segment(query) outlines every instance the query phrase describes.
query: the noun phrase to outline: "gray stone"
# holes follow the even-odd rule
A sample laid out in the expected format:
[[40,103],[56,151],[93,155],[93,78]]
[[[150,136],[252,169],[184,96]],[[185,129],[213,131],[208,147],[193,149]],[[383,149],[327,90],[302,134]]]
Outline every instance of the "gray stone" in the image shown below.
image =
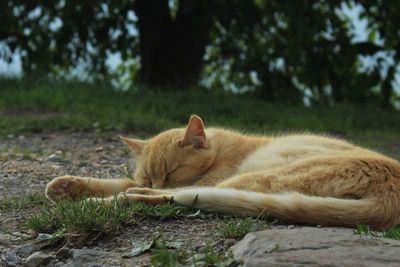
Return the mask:
[[20,265],[22,264],[22,260],[41,247],[37,244],[25,244],[20,246],[19,246],[5,253],[2,257],[5,263],[9,266],[15,266]]
[[38,251],[26,258],[25,263],[24,265],[30,267],[43,266],[47,264],[52,260],[55,258],[52,256],[39,251]]
[[95,150],[97,152],[103,151],[105,149],[103,147],[99,146],[100,147],[96,147]]
[[65,159],[60,155],[56,153],[54,154],[49,155],[46,159],[47,162],[50,162],[62,164],[70,163],[70,161]]
[[22,260],[21,259],[15,252],[16,251],[12,251],[5,253],[2,257],[2,259],[8,267],[9,266],[15,266],[20,265]]
[[62,258],[68,255],[68,258],[63,260],[65,263],[61,266],[65,267],[82,266],[96,267],[94,266],[120,266],[121,264],[119,255],[114,253],[109,252],[100,250],[84,249],[69,249],[56,254]]
[[24,258],[28,256],[35,251],[39,249],[40,249],[41,245],[35,244],[25,244],[20,246],[19,246],[13,249],[16,253],[18,255],[23,258]]
[[70,252],[71,257],[75,259],[81,259],[90,257],[91,258],[101,258],[108,257],[113,254],[112,253],[105,251],[98,250],[84,249],[71,249]]
[[248,234],[232,248],[235,259],[242,261],[244,266],[248,267],[253,266],[333,266],[400,266],[400,241],[377,237],[356,235],[353,230],[338,228],[322,228],[302,227],[294,229],[272,229]]
[[66,258],[70,257],[71,253],[71,249],[67,248],[63,248],[59,249],[56,253],[56,257],[63,260],[68,259]]
[[57,259],[54,259],[48,263],[47,266],[48,267],[61,267],[65,265],[65,263],[61,262]]

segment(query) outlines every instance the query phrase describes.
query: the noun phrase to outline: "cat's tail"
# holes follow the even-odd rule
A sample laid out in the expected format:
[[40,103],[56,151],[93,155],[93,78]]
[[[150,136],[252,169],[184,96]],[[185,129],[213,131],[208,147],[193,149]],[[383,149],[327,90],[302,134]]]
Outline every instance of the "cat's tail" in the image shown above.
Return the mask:
[[384,203],[370,199],[345,199],[326,197],[310,196],[295,192],[291,192],[276,194],[269,194],[244,191],[234,189],[209,187],[194,187],[177,191],[174,195],[173,201],[180,204],[205,210],[214,211],[241,216],[246,215],[258,216],[263,215],[294,222],[307,223],[325,225],[354,227],[359,224],[367,224],[376,229],[383,229],[394,226],[398,221],[398,216],[394,216],[398,211],[390,209],[390,203]]

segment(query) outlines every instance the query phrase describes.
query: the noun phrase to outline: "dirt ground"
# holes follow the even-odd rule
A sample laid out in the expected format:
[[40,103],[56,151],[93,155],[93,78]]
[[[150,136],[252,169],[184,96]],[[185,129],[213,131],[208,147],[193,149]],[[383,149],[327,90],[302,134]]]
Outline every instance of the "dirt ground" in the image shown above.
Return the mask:
[[[0,199],[6,197],[20,196],[34,192],[44,192],[45,186],[53,177],[67,174],[83,176],[102,177],[122,177],[124,166],[134,169],[134,163],[128,149],[118,138],[118,133],[112,132],[74,133],[64,132],[10,136],[0,139]],[[193,251],[197,251],[209,244],[217,251],[228,251],[229,247],[237,241],[218,236],[217,229],[218,220],[206,216],[202,218],[169,219],[164,221],[157,219],[147,219],[138,225],[125,229],[119,236],[112,236],[93,243],[76,244],[72,245],[81,248],[97,248],[121,255],[129,251],[132,247],[132,241],[143,240],[150,240],[158,233],[162,234],[165,239],[173,241],[180,240]],[[0,251],[5,252],[32,239],[34,235],[23,226],[24,220],[36,210],[32,209],[19,209],[21,210],[4,211],[0,210]],[[400,158],[400,137],[395,140],[381,140],[377,138],[376,147],[393,156]],[[123,264],[129,266],[147,265],[149,259],[149,253],[142,256],[128,259]],[[294,227],[285,225],[278,225],[274,227]],[[370,144],[370,138],[366,141]]]
[[[55,177],[66,174],[96,177],[119,177],[124,176],[124,169],[127,165],[129,169],[134,169],[134,162],[127,147],[120,140],[117,133],[108,132],[106,133],[67,133],[35,134],[15,136],[9,136],[4,139],[0,139],[0,198],[26,195],[35,192],[43,193],[47,183]],[[171,219],[160,221],[160,219],[147,219],[138,225],[123,230],[122,234],[102,239],[93,243],[86,242],[82,245],[78,243],[70,244],[74,248],[97,248],[122,255],[132,250],[132,242],[139,240],[150,240],[160,233],[166,241],[181,241],[189,248],[195,252],[210,244],[218,251],[226,251],[236,240],[226,240],[216,234],[216,230],[218,222],[211,217]],[[36,210],[32,209],[20,209],[9,211],[0,211],[0,251],[4,252],[33,239],[32,232],[28,231],[23,225],[24,220]],[[148,263],[149,257],[148,253],[142,256],[126,260],[127,265],[137,266]],[[58,250],[61,247],[54,247]]]

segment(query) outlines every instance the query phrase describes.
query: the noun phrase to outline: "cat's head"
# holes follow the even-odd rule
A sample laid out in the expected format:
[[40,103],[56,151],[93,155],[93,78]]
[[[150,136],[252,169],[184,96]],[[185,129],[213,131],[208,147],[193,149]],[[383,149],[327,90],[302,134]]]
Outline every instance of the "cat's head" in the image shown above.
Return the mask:
[[152,138],[147,140],[141,140],[122,137],[123,141],[131,148],[136,156],[136,167],[134,175],[137,184],[142,187],[163,188],[171,188],[181,186],[190,185],[207,171],[211,165],[215,157],[215,153],[212,143],[208,140],[202,119],[196,115],[192,115],[189,120],[187,127],[179,129],[173,129],[163,132]]

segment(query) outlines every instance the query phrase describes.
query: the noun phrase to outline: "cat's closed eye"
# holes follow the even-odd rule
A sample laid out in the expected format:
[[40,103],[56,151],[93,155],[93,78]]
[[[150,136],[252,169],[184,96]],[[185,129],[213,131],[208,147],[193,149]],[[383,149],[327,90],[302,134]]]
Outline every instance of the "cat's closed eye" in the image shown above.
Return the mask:
[[169,180],[177,170],[179,167],[179,165],[177,165],[175,166],[168,171],[168,172],[165,176],[165,181]]

